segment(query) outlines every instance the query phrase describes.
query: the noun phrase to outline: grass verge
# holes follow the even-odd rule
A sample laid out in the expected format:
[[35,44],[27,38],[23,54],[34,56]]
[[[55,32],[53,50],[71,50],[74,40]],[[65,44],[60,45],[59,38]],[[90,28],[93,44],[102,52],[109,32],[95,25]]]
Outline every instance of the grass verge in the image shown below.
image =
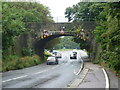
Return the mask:
[[2,72],[13,70],[21,69],[24,68],[36,65],[41,64],[41,62],[40,57],[36,55],[32,56],[19,57],[15,55],[9,55],[11,56],[7,56],[2,62]]
[[2,72],[10,71],[11,70],[15,70],[22,69],[28,67],[34,66],[45,62],[47,58],[48,57],[51,55],[45,52],[44,55],[44,57],[46,58],[42,59],[37,55],[29,56],[21,57],[14,55],[7,56],[3,59],[5,60],[2,60]]

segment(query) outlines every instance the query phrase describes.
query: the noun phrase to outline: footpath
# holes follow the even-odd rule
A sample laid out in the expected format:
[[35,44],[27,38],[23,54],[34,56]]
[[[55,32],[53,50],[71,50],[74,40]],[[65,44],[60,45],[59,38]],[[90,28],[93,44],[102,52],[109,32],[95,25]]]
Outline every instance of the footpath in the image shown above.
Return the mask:
[[[97,64],[94,64],[90,62],[86,62],[84,63],[84,67],[83,69],[78,76],[75,81],[72,81],[74,82],[70,84],[69,88],[94,88],[98,89],[100,88],[104,88],[108,87],[113,89],[110,89],[111,90],[120,90],[119,85],[119,81],[117,77],[116,77],[114,73],[110,72],[108,69],[104,69],[104,68]],[[107,90],[109,90],[109,89],[107,88]]]

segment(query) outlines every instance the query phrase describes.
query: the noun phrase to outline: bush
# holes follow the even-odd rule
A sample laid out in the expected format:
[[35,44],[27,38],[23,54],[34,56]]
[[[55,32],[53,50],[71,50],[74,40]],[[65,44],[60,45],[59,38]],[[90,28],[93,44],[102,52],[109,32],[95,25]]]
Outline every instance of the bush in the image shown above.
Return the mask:
[[93,60],[92,62],[95,64],[99,64],[100,62],[100,60]]
[[22,51],[22,55],[25,56],[31,56],[35,53],[34,52],[31,48],[23,48]]
[[27,67],[33,66],[36,65],[41,64],[41,61],[39,56],[35,55],[31,57],[29,56],[21,57],[23,58],[16,56],[9,56],[4,59],[2,63],[2,70],[3,72],[11,70],[21,69]]
[[102,63],[100,62],[105,62],[107,65],[107,67],[114,70],[120,75],[120,59],[119,61],[120,56],[118,55],[119,54],[113,51],[105,51],[103,52],[102,52],[99,58],[99,62]]
[[44,55],[45,53],[45,57],[46,58],[42,59],[38,56],[37,55],[29,56],[19,57],[15,55],[6,56],[3,60],[2,65],[2,70],[3,72],[12,70],[21,69],[27,67],[28,67],[40,64],[46,61],[47,57],[51,56],[49,53],[45,52]]
[[51,55],[51,54],[46,51],[44,52],[44,56],[48,57],[53,55]]

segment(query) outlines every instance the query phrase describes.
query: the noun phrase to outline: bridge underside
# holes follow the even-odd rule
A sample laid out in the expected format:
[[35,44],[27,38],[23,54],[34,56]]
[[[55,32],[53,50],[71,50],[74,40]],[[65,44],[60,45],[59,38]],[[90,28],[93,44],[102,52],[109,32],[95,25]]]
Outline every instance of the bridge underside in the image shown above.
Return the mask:
[[66,34],[55,34],[57,35],[52,35],[45,38],[44,39],[36,40],[34,44],[36,54],[43,57],[44,59],[44,54],[43,54],[45,46],[49,41],[55,38],[57,38],[63,36],[74,36],[76,35]]

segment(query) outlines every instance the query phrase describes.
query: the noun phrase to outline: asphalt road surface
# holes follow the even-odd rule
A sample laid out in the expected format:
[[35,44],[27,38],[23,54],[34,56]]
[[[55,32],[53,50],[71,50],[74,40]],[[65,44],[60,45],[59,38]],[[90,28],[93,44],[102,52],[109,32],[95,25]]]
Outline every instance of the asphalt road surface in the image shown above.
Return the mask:
[[62,57],[63,58],[59,59],[59,64],[57,65],[46,65],[46,63],[39,65],[27,68],[24,69],[11,71],[3,73],[2,78],[2,88],[66,88],[68,84],[72,82],[77,76],[76,73],[79,71],[81,63],[81,56],[87,55],[83,52],[79,51],[76,52],[78,52],[77,57],[77,59],[70,59],[70,55],[71,51],[62,51],[61,54],[62,52]]

